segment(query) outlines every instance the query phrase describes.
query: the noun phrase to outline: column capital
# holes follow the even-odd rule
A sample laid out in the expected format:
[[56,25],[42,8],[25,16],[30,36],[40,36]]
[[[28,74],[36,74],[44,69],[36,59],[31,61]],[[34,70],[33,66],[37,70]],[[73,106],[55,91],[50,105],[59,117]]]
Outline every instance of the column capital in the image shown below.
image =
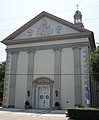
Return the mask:
[[83,47],[81,46],[74,46],[73,45],[72,50],[77,49],[81,49]]
[[61,53],[62,49],[61,47],[57,47],[53,48],[54,53],[56,51],[60,51]]
[[19,51],[12,51],[11,54],[15,54],[18,55],[19,53]]
[[34,53],[35,55],[36,50],[34,49],[28,49],[27,51],[28,55],[30,53]]
[[9,53],[14,54],[18,54],[19,52],[19,50],[13,50],[15,49],[9,50],[11,49],[6,49],[6,52]]

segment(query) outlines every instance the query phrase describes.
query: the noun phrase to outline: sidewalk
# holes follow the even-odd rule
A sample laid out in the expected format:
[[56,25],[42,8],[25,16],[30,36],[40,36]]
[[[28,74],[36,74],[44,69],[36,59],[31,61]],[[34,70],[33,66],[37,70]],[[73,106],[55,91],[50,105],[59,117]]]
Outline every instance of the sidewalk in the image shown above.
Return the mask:
[[0,120],[68,120],[68,119],[65,114],[66,111],[64,110],[52,110],[54,111],[49,110],[45,110],[31,109],[19,109],[5,108],[1,108],[0,111]]
[[66,110],[51,110],[47,109],[49,110],[43,109],[24,109],[10,108],[4,108],[0,107],[0,111],[3,111],[8,112],[6,111],[13,112],[18,112],[22,113],[20,112],[25,113],[29,113],[42,114],[56,114],[57,116],[57,114],[61,115],[65,115]]

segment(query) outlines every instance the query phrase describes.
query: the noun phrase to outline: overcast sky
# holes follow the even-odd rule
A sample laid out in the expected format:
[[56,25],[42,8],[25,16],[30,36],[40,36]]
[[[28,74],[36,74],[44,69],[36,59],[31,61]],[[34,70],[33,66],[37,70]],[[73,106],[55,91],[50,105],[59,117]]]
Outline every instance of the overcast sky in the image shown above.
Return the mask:
[[[23,25],[31,19],[35,17],[37,15],[43,11],[49,12],[50,13],[56,16],[66,20],[73,23],[74,21],[73,17],[75,12],[77,9],[76,5],[79,4],[79,9],[81,12],[83,16],[83,23],[86,29],[88,29],[94,32],[95,40],[95,42],[99,42],[99,32],[98,34],[99,28],[99,0],[0,0],[0,41],[1,41],[6,37]],[[5,53],[6,46],[1,43],[0,44],[0,62],[1,62],[6,60],[6,51]]]

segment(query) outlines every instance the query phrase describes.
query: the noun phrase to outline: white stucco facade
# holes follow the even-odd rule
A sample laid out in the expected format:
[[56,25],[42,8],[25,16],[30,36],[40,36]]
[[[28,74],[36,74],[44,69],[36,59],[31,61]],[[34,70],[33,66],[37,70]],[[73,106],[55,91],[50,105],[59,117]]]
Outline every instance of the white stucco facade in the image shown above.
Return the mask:
[[75,101],[74,98],[74,66],[73,53],[73,49],[71,48],[66,48],[62,50],[61,59],[61,64],[62,62],[61,67],[61,75],[62,73],[61,80],[61,98],[62,108],[70,107],[74,106]]
[[[53,76],[54,72],[54,54],[53,49],[49,50],[51,49],[47,50],[42,50],[36,51],[34,61],[34,79],[37,79],[39,77],[47,77],[53,80],[54,80],[54,74]],[[41,74],[43,75],[40,75]]]
[[85,59],[87,58],[88,52],[91,47],[91,42],[90,44],[89,36],[91,33],[83,28],[79,27],[75,27],[75,25],[56,17],[43,12],[40,16],[34,19],[25,25],[10,36],[5,40],[7,45],[7,54],[8,56],[7,61],[5,81],[5,88],[3,106],[8,107],[24,108],[26,100],[30,102],[30,107],[39,109],[41,108],[46,109],[55,108],[55,103],[58,102],[61,109],[65,109],[66,107],[81,106],[86,106],[86,84],[89,80],[88,75],[86,77],[85,73],[86,69],[88,73],[88,71]]
[[15,106],[19,108],[24,108],[24,102],[22,102],[26,100],[26,92],[27,88],[26,90],[27,86],[27,63],[28,61],[27,52],[20,52],[18,53],[17,68],[17,73],[15,74],[17,74],[16,78],[16,82],[15,97]]

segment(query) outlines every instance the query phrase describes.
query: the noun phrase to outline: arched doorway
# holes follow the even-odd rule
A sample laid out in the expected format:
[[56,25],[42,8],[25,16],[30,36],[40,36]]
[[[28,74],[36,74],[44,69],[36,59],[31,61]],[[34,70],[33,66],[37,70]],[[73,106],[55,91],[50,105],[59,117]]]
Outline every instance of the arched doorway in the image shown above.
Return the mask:
[[48,109],[53,107],[53,80],[50,79],[46,77],[40,77],[42,78],[37,78],[37,79],[33,81],[33,95],[34,93],[33,98],[33,108],[35,108]]

